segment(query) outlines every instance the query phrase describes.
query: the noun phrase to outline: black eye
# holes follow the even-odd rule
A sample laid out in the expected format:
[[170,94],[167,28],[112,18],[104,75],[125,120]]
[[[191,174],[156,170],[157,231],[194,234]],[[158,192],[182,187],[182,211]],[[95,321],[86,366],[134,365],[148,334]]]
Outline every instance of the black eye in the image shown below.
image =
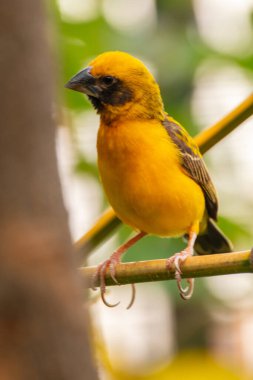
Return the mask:
[[111,76],[105,76],[101,78],[102,82],[106,85],[108,86],[113,84],[115,82],[115,78]]

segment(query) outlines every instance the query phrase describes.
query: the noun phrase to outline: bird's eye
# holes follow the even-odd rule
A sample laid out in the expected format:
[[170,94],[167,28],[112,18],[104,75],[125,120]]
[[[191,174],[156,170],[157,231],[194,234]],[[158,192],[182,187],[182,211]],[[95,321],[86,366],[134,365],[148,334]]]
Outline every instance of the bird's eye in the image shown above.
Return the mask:
[[113,84],[114,82],[114,77],[110,76],[105,76],[101,78],[102,82],[106,85],[108,86]]

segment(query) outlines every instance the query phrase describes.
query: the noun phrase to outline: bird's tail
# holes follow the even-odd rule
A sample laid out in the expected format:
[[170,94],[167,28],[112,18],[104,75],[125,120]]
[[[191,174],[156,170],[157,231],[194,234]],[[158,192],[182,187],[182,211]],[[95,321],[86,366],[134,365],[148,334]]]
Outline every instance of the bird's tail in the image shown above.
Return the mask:
[[233,248],[231,243],[227,237],[223,233],[212,219],[208,219],[207,227],[203,233],[198,236],[195,243],[194,248],[197,254],[202,255],[217,253],[223,253],[232,252]]

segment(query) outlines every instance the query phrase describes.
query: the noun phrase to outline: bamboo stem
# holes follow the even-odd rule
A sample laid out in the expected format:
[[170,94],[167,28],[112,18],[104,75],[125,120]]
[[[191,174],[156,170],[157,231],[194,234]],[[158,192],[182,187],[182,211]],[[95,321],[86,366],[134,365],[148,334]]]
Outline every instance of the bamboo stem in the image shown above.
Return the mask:
[[212,126],[201,132],[195,137],[195,141],[200,148],[202,155],[206,152],[230,133],[243,122],[253,114],[253,92],[245,100],[219,121]]
[[[195,138],[195,140],[199,147],[202,153],[204,153],[220,141],[253,114],[253,94],[250,94],[243,102],[219,121],[209,128],[199,133]],[[114,211],[109,207],[101,217],[97,221],[88,232],[85,233],[76,243],[77,249],[81,252],[83,257],[85,257],[95,248],[119,226],[121,222],[116,216]]]
[[121,223],[121,222],[116,216],[112,208],[110,206],[99,218],[95,224],[75,243],[76,248],[81,252],[83,257],[87,256],[90,252],[100,244],[105,238],[109,236],[111,232],[115,230]]
[[[189,257],[182,265],[182,278],[191,278],[222,275],[241,273],[253,273],[253,250],[235,252],[231,253]],[[117,265],[116,270],[116,278],[120,284],[128,284],[146,282],[169,280],[174,279],[174,268],[169,273],[166,267],[166,259],[143,261],[120,264]],[[96,271],[96,267],[82,267],[80,270],[82,276],[84,276],[89,287],[95,286],[99,286],[99,279],[97,279],[95,284],[93,284],[94,275]],[[107,286],[116,285],[110,276],[109,269],[106,270],[105,281]]]

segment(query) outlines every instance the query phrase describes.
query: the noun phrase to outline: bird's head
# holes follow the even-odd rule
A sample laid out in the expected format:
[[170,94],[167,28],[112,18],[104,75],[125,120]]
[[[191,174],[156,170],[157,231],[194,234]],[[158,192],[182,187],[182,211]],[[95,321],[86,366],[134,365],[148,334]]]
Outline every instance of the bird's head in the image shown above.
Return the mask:
[[88,67],[76,74],[65,86],[70,89],[81,92],[87,95],[95,108],[101,116],[104,121],[109,123],[119,118],[130,119],[140,118],[149,119],[162,119],[164,118],[162,101],[159,88],[153,76],[141,61],[127,53],[115,51],[116,52],[107,52],[100,55],[91,62]]

